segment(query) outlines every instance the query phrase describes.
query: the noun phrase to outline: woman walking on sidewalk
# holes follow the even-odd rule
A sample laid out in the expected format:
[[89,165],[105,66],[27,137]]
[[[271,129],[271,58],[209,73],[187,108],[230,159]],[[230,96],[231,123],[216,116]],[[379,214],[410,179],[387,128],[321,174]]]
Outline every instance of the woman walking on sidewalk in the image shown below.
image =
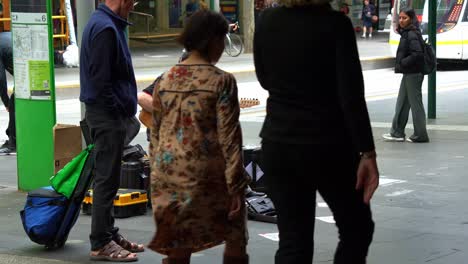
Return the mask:
[[232,74],[225,72],[214,66],[221,56],[224,49],[224,38],[228,31],[228,22],[221,14],[210,11],[198,11],[190,17],[179,40],[190,54],[188,58],[165,73],[155,84],[153,95],[153,122],[150,149],[152,169],[152,200],[154,217],[157,227],[156,234],[148,246],[152,250],[168,256],[162,263],[169,264],[188,264],[192,253],[213,247],[225,242],[224,264],[248,264],[246,249],[247,241],[246,214],[244,195],[249,179],[243,167],[242,156],[242,137],[239,119],[240,110],[238,101],[236,80]]
[[401,83],[396,104],[395,112],[390,133],[381,136],[387,141],[392,141],[401,142],[405,141],[405,129],[408,120],[410,108],[411,109],[414,129],[414,134],[406,139],[407,141],[416,143],[429,142],[429,138],[427,133],[425,111],[422,99],[422,93],[421,89],[424,78],[423,72],[424,58],[422,38],[419,28],[419,24],[414,10],[410,8],[406,8],[401,11],[399,15],[399,22],[398,31],[401,37],[396,57],[395,73],[403,73],[403,77]]

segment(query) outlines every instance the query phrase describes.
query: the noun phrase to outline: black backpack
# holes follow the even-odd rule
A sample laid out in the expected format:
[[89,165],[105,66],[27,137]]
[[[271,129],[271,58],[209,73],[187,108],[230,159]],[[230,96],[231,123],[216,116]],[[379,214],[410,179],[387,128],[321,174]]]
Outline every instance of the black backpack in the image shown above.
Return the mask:
[[422,72],[425,76],[426,75],[430,74],[435,70],[437,61],[434,50],[431,44],[428,43],[424,40],[421,38],[422,45],[424,56],[424,63]]

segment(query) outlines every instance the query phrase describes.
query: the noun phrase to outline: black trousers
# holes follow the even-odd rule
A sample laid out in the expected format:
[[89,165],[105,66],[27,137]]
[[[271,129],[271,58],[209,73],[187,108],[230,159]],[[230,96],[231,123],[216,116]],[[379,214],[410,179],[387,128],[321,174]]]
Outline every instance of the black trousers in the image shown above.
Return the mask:
[[262,163],[268,187],[268,192],[277,209],[278,225],[280,241],[275,257],[275,264],[311,264],[313,260],[314,246],[314,233],[316,190],[320,193],[333,213],[339,233],[339,242],[335,255],[334,264],[364,264],[373,235],[374,227],[370,207],[363,203],[363,192],[355,190],[356,178],[359,156],[351,151],[349,147],[283,144],[264,140],[262,144]]
[[9,121],[6,133],[8,137],[9,143],[11,147],[16,147],[16,129],[15,110],[15,98],[14,93],[10,96],[8,108],[9,108]]
[[113,201],[120,184],[121,161],[126,133],[125,130],[125,119],[100,108],[95,106],[86,105],[86,112],[85,116],[90,132],[92,141],[95,145],[94,155],[95,161],[95,171],[93,193],[92,222],[90,238],[91,242],[91,250],[98,250],[111,241],[118,233],[118,228],[114,226],[113,207]]

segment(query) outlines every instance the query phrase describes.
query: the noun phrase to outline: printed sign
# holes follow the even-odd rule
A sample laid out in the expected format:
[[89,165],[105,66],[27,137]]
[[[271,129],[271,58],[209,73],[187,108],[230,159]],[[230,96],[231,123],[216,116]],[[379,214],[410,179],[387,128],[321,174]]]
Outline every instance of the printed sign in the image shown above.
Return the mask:
[[51,80],[49,54],[49,34],[47,8],[47,4],[46,0],[37,0],[32,6],[30,0],[16,0],[11,3],[11,11],[14,61],[15,81],[15,90],[16,98],[26,99],[47,100],[51,100]]

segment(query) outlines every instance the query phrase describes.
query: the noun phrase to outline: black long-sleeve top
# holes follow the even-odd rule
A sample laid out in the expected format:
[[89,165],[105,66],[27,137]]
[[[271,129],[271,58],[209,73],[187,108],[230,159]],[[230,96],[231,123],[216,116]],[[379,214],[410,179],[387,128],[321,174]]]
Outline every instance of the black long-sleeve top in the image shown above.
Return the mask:
[[277,142],[296,144],[320,144],[332,146],[353,145],[356,151],[363,152],[374,150],[374,142],[364,95],[364,82],[353,28],[349,19],[342,14],[332,10],[329,5],[291,8],[282,7],[263,10],[257,22],[254,40],[254,59],[258,79],[263,88],[268,90],[267,115],[260,136],[264,139]]

